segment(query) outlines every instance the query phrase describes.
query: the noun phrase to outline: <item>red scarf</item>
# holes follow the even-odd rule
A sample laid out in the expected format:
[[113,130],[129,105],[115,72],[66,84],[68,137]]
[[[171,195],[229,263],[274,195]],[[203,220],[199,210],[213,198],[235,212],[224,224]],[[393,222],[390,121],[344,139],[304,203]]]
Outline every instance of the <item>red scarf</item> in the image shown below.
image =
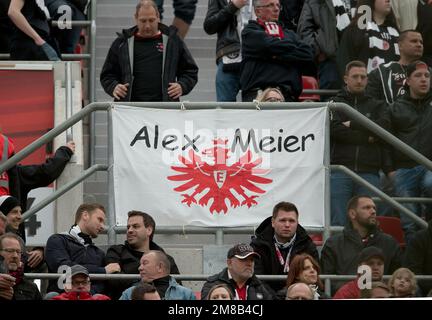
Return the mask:
[[17,285],[22,282],[24,274],[23,269],[24,268],[20,267],[15,271],[9,271],[9,275],[13,276],[15,279],[15,285]]
[[277,22],[265,22],[258,18],[257,19],[257,23],[262,26],[263,26],[266,33],[267,34],[270,36],[280,38],[278,39],[282,39],[284,38],[284,34],[283,29]]

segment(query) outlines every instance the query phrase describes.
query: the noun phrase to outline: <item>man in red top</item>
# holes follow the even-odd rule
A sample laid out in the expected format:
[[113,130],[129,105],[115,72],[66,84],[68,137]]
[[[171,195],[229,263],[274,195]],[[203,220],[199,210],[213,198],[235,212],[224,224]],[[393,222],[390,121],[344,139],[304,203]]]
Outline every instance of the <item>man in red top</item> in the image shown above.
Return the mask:
[[50,300],[111,300],[108,296],[102,294],[98,294],[92,295],[90,291],[91,284],[88,270],[84,267],[80,265],[75,265],[71,267],[71,276],[70,283],[68,283],[68,279],[66,279],[65,288],[65,292],[61,294],[55,296]]
[[[0,195],[12,195],[19,199],[19,183],[17,171],[16,166],[13,167],[4,172],[0,172]],[[14,155],[14,145],[11,139],[4,135],[0,133],[0,164],[2,164]]]

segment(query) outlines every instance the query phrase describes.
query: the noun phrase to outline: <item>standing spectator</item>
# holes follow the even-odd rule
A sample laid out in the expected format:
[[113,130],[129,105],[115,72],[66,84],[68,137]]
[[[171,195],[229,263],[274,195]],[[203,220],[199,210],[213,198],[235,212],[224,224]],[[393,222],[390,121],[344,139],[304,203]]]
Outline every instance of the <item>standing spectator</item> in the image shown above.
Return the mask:
[[72,266],[70,276],[71,274],[70,285],[65,285],[65,292],[61,294],[53,296],[51,300],[111,300],[108,296],[102,294],[98,294],[92,295],[90,291],[91,287],[91,283],[88,270],[84,267],[78,264]]
[[[5,195],[11,195],[19,199],[20,197],[20,188],[17,170],[15,165],[9,169],[4,172],[0,172],[0,196]],[[1,164],[5,162],[14,155],[15,151],[14,145],[11,139],[4,135],[0,133],[0,162]]]
[[[172,25],[178,29],[179,36],[183,39],[185,38],[195,16],[197,0],[173,0],[174,18]],[[162,20],[162,14],[164,10],[163,8],[164,0],[155,0]]]
[[[296,254],[307,253],[317,260],[319,259],[318,252],[315,245],[303,227],[298,223],[299,215],[297,207],[293,204],[289,202],[280,202],[274,207],[272,216],[264,220],[257,229],[254,237],[252,237],[251,245],[254,249],[262,258],[255,263],[255,274],[276,275],[283,275],[288,274],[290,263]],[[281,289],[285,285],[284,281],[271,281],[267,284],[276,292]]]
[[50,17],[48,10],[43,1],[25,0],[11,0],[8,12],[10,18],[16,27],[11,43],[11,60],[45,60],[56,61],[60,60],[56,44],[51,37],[48,21]]
[[[151,250],[143,254],[140,261],[139,271],[142,283],[152,283],[156,288],[161,299],[168,300],[196,300],[195,296],[191,289],[179,285],[176,281],[170,274],[170,263],[168,258],[164,252],[155,250]],[[134,286],[131,286],[122,293],[120,300],[132,300],[132,293],[135,287],[140,285],[139,283]]]
[[388,286],[389,287],[391,296],[397,298],[408,298],[416,296],[417,286],[415,275],[412,271],[407,268],[398,268],[392,275],[389,281]]
[[401,33],[399,37],[398,42],[400,53],[400,59],[397,61],[392,61],[388,63],[382,64],[368,75],[367,94],[376,99],[387,101],[387,104],[391,104],[398,98],[402,96],[406,93],[406,69],[408,65],[420,59],[423,54],[423,40],[422,36],[418,31],[412,30],[406,30]]
[[156,4],[151,0],[141,0],[136,7],[135,18],[136,26],[129,29],[125,29],[113,43],[108,53],[100,75],[100,81],[106,93],[114,97],[116,101],[179,101],[180,97],[189,93],[193,88],[197,81],[198,68],[185,44],[177,34],[176,28],[161,24]]
[[314,50],[315,60],[318,65],[318,76],[320,89],[339,89],[341,86],[340,76],[337,70],[336,56],[342,34],[349,24],[352,18],[352,13],[356,6],[358,0],[305,0],[299,21],[298,28],[298,33],[303,40],[312,46]]
[[0,3],[0,53],[7,54],[11,51],[10,50],[11,35],[13,32],[13,25],[8,16],[8,12],[10,1],[11,0],[1,0]]
[[[407,246],[405,258],[404,262],[404,266],[408,268],[417,275],[432,275],[432,220],[430,220],[428,224],[428,228],[424,230],[418,231],[414,236],[411,242]],[[419,280],[418,285],[420,289],[423,296],[426,296],[432,289],[432,280]]]
[[[118,263],[105,264],[105,253],[93,243],[92,238],[96,238],[104,229],[105,217],[105,210],[103,206],[95,203],[96,204],[84,204],[80,205],[76,212],[75,219],[75,223],[67,233],[57,234],[50,236],[46,244],[45,255],[46,262],[50,273],[57,273],[60,266],[71,266],[79,264],[87,268],[90,273],[108,274],[118,272],[120,272],[120,267]],[[48,291],[53,291],[60,292],[60,289],[57,285],[57,280],[49,282]],[[103,288],[103,284],[99,282],[92,285],[92,290],[96,293],[102,292]]]
[[408,30],[416,29],[418,22],[417,11],[417,7],[420,0],[391,0],[390,3],[395,16],[398,28],[402,32]]
[[278,292],[279,298],[285,299],[287,290],[292,284],[301,282],[306,284],[311,287],[314,293],[314,300],[322,299],[324,286],[322,282],[319,277],[320,273],[320,268],[318,262],[314,258],[307,254],[301,254],[296,256],[295,256],[290,264],[290,269],[287,278],[286,284],[286,288],[282,289]]
[[[149,214],[139,211],[128,211],[127,232],[127,239],[124,245],[113,245],[108,249],[106,257],[106,263],[118,263],[121,269],[120,273],[129,274],[138,274],[139,272],[140,260],[143,254],[152,250],[165,251],[154,242],[153,241],[153,237],[156,226],[154,219]],[[109,294],[114,299],[118,299],[123,291],[131,286],[136,281],[132,280],[115,280],[111,281],[108,281],[109,287]],[[179,270],[172,256],[166,255],[170,262],[170,274],[179,274]]]
[[[382,281],[386,259],[384,255],[382,250],[374,246],[370,246],[363,249],[360,253],[358,257],[358,266],[366,265],[366,266],[370,267],[371,279],[366,279],[367,282],[376,281]],[[339,289],[334,296],[333,299],[359,299],[361,292],[361,284],[366,285],[359,277],[353,280],[348,282]]]
[[226,284],[235,298],[235,300],[273,300],[273,292],[267,288],[265,284],[254,275],[254,259],[260,257],[249,244],[240,243],[230,248],[227,254],[227,267],[223,269],[220,273],[210,276],[204,284],[201,290],[201,297],[207,297],[211,288],[218,284]]
[[[349,25],[344,32],[337,55],[337,59],[340,72],[342,74],[348,62],[354,60],[359,60],[364,62],[367,66],[367,72],[369,73],[383,63],[394,61],[399,59],[399,50],[397,42],[399,35],[395,18],[390,5],[390,0],[359,0],[356,14]],[[368,11],[371,11],[372,17],[369,16]],[[365,11],[365,7],[370,9]]]
[[[331,149],[331,164],[338,165],[343,165],[354,171],[361,177],[376,187],[380,187],[379,169],[383,169],[386,174],[391,170],[391,162],[387,153],[383,153],[383,147],[379,140],[367,129],[356,123],[342,112],[336,111],[332,113],[330,125]],[[352,61],[346,65],[344,80],[346,85],[332,101],[345,103],[378,124],[384,123],[386,104],[382,101],[376,100],[364,94],[368,79],[365,63],[359,61]],[[331,171],[331,224],[337,226],[345,226],[347,218],[345,210],[347,203],[353,196],[362,194],[371,195],[371,191],[355,182],[345,173],[338,171]]]
[[296,33],[285,28],[277,22],[281,8],[279,0],[253,0],[254,8],[257,19],[256,21],[250,20],[248,24],[242,31],[242,61],[240,82],[242,91],[242,101],[252,101],[256,97],[259,90],[263,90],[270,86],[279,87],[285,97],[285,101],[296,101],[302,91],[302,86],[301,71],[303,66],[310,65],[313,61],[313,51],[311,47],[300,40]]
[[132,291],[131,300],[161,300],[160,296],[155,286],[151,284],[147,283],[140,283],[139,285],[135,287]]
[[417,13],[418,19],[417,30],[421,33],[424,40],[424,54],[422,60],[425,61],[432,69],[432,36],[431,38],[432,30],[432,0],[418,0]]
[[[430,87],[430,71],[426,63],[418,61],[407,66],[407,81],[408,90],[407,94],[397,100],[388,110],[388,115],[386,118],[390,125],[392,133],[403,142],[407,144],[422,154],[429,159],[432,159],[432,146],[429,138],[432,133],[432,91]],[[413,160],[401,152],[393,150],[393,166],[396,171],[395,178],[396,194],[400,197],[419,197],[423,195],[428,197],[432,197],[432,172],[422,165],[419,165]],[[410,218],[405,215],[401,215],[401,221],[406,241],[408,245],[418,228]],[[422,208],[420,204],[416,203],[407,203],[403,205],[420,217],[422,214]],[[427,203],[425,213],[427,221],[432,218],[432,206]]]
[[280,0],[281,8],[279,17],[279,21],[287,28],[297,33],[297,28],[299,19],[305,0]]
[[[12,284],[13,296],[11,300],[41,300],[42,298],[40,292],[35,284],[24,277],[23,266],[21,259],[21,255],[23,254],[24,246],[20,237],[12,233],[6,233],[0,237],[0,254],[3,258],[9,274],[14,280],[10,279],[0,278],[0,282],[7,280],[13,280],[9,283]],[[0,296],[5,297],[2,293],[0,289]],[[11,293],[10,289],[8,292]]]
[[204,29],[207,34],[211,35],[217,33],[216,54],[217,73],[216,74],[216,89],[217,101],[225,102],[228,101],[235,101],[240,88],[240,66],[242,58],[241,55],[241,32],[249,20],[253,19],[252,1],[248,0],[235,0],[231,1],[225,0],[209,0],[208,5],[208,9],[204,23]]
[[378,227],[376,216],[376,206],[372,199],[368,196],[354,196],[348,203],[348,207],[347,211],[349,221],[345,226],[342,233],[333,235],[326,241],[321,253],[321,265],[323,274],[350,275],[357,275],[358,257],[363,248],[374,246],[382,250],[385,263],[384,274],[392,274],[401,264],[401,250],[399,245],[395,239],[391,236],[382,232]]
[[[64,22],[65,14],[70,12],[72,15],[68,18],[72,21],[82,21],[86,19],[87,10],[91,0],[44,0],[48,10],[52,19],[56,21]],[[81,28],[80,26],[74,26],[70,28],[62,28],[54,26],[52,30],[52,36],[58,41],[60,52],[63,53],[73,54],[80,38]],[[66,7],[70,11],[64,11]]]

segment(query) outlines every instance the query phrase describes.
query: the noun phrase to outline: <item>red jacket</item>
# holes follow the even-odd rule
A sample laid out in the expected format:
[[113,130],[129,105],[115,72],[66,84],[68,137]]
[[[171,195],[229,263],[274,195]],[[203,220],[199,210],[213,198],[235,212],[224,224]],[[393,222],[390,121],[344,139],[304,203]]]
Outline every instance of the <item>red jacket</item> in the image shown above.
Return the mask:
[[357,284],[358,280],[359,279],[355,279],[340,287],[339,289],[333,297],[333,299],[360,299],[360,290]]
[[[0,164],[4,163],[6,161],[13,156],[14,152],[14,147],[13,143],[11,139],[1,134],[0,135]],[[7,171],[0,173],[0,196],[3,195],[9,195],[10,193],[9,182],[9,176]]]
[[79,292],[73,291],[71,292],[66,292],[53,297],[51,300],[111,300],[108,296],[101,294],[96,294],[92,296],[89,292]]

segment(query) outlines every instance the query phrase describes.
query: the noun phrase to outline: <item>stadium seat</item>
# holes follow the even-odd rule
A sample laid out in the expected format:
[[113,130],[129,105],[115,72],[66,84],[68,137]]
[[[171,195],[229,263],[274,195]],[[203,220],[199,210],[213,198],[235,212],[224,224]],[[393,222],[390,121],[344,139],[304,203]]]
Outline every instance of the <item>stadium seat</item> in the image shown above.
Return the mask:
[[[303,90],[307,89],[318,90],[319,88],[317,80],[313,77],[307,76],[302,76],[303,88]],[[320,101],[320,96],[317,94],[310,94],[302,93],[299,98],[299,101],[303,102],[304,101],[311,101],[315,102]]]
[[404,248],[406,244],[405,242],[403,230],[401,226],[400,219],[396,217],[382,216],[377,216],[377,220],[379,224],[379,226],[382,231],[387,234],[392,235],[402,248]]

